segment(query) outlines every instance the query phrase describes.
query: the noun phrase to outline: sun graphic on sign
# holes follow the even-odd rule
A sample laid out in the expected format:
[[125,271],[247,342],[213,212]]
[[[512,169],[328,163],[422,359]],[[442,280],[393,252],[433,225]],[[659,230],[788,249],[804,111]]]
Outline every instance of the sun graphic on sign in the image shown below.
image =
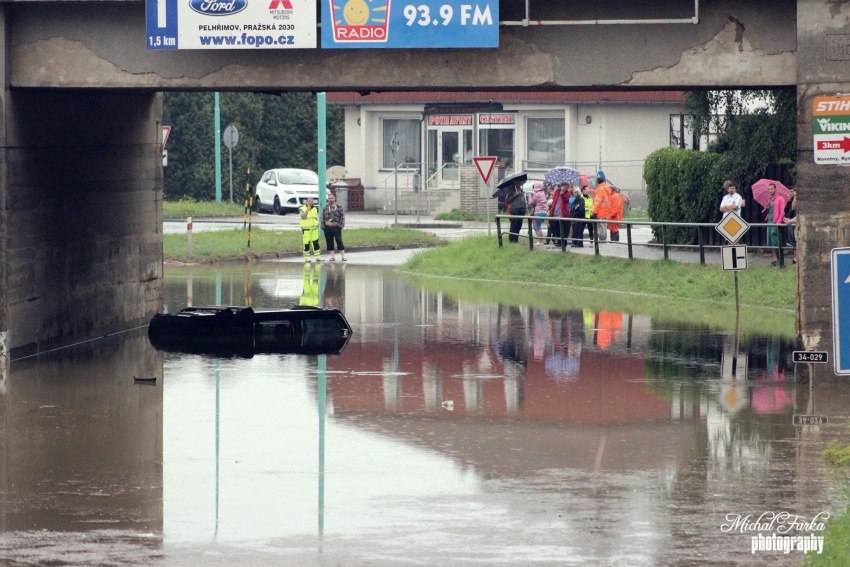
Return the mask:
[[[383,0],[379,2],[380,6],[370,8],[370,4],[374,4],[374,0],[347,0],[342,7],[333,3],[333,7],[335,14],[336,24],[340,25],[343,19],[347,25],[354,26],[362,26],[370,24],[370,15],[374,12],[378,12],[378,15],[385,15],[387,8],[387,1]],[[371,22],[375,24],[382,24],[386,22],[385,18],[372,17]],[[336,14],[341,10],[343,18],[339,18]]]

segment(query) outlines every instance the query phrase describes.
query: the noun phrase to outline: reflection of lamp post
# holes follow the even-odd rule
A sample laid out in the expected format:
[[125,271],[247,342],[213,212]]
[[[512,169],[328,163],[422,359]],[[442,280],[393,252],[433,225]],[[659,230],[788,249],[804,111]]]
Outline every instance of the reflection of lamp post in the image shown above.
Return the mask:
[[394,159],[395,185],[395,191],[394,195],[395,199],[395,203],[394,207],[395,213],[395,225],[399,224],[398,223],[398,193],[397,160],[396,155],[399,148],[400,144],[397,139],[397,132],[394,134],[390,144],[390,148]]

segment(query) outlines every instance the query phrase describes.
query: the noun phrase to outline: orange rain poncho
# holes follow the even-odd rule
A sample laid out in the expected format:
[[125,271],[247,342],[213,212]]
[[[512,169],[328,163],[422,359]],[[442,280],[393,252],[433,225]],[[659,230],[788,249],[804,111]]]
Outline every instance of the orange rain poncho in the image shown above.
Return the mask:
[[[593,213],[596,214],[598,219],[609,219],[610,211],[611,206],[610,199],[613,192],[609,185],[604,181],[598,184],[594,198],[594,202]],[[598,177],[604,179],[604,175],[600,170]]]
[[[612,191],[609,201],[610,201],[609,217],[608,218],[612,220],[622,220],[623,216],[623,202],[622,198],[618,192]],[[615,223],[610,223],[608,226],[610,231],[615,232],[619,232],[619,225]]]

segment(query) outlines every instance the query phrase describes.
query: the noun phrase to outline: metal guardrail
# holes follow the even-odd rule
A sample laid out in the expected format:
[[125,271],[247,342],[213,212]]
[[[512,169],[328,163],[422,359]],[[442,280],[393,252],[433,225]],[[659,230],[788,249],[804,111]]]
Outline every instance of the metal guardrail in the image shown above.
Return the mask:
[[[669,259],[670,248],[683,249],[695,249],[699,251],[700,263],[704,265],[706,250],[718,250],[726,245],[705,244],[702,228],[714,228],[716,223],[677,223],[625,220],[613,222],[606,219],[585,219],[580,220],[585,224],[615,224],[625,228],[626,241],[602,240],[607,243],[626,246],[628,250],[628,259],[634,259],[634,246],[641,246],[652,248],[662,248],[664,259]],[[547,236],[537,237],[532,226],[536,220],[575,222],[571,218],[549,217],[540,217],[524,215],[503,215],[495,215],[496,231],[500,249],[503,245],[503,235],[512,233],[508,230],[503,232],[500,220],[520,218],[527,221],[527,234],[519,233],[518,237],[528,239],[529,249],[533,251],[535,240],[546,240]],[[750,229],[774,227],[778,228],[778,246],[747,246],[751,248],[778,251],[778,262],[780,267],[784,267],[785,252],[794,248],[786,246],[783,228],[790,226],[765,223],[749,223]],[[661,226],[661,242],[637,243],[633,242],[632,233],[632,226]],[[667,241],[667,227],[687,227],[696,229],[698,244],[684,244]],[[578,239],[585,243],[592,243],[595,255],[600,256],[598,231],[594,229],[592,239]],[[576,239],[561,237],[549,237],[548,240],[560,240],[561,250],[565,252],[569,242]]]

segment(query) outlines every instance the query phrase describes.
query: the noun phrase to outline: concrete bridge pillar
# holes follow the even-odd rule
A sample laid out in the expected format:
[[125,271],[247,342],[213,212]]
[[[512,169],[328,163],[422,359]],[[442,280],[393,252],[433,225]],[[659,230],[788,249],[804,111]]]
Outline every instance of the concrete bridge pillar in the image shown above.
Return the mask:
[[10,89],[3,91],[0,159],[0,332],[7,332],[5,346],[15,357],[48,349],[146,323],[161,304],[162,274],[162,237],[161,94],[148,92],[123,94],[93,90],[73,91]]
[[[813,101],[815,97],[846,93],[850,101],[850,5],[829,0],[797,0],[797,52],[798,120],[797,160],[798,212],[800,219],[800,237],[798,241],[798,297],[797,306],[798,337],[804,349],[832,352],[833,339],[831,309],[830,253],[834,247],[850,247],[850,168],[836,165],[818,165],[814,164],[813,131]],[[816,379],[834,378],[832,361],[826,365],[810,365],[814,370]],[[800,368],[807,372],[803,364]]]

